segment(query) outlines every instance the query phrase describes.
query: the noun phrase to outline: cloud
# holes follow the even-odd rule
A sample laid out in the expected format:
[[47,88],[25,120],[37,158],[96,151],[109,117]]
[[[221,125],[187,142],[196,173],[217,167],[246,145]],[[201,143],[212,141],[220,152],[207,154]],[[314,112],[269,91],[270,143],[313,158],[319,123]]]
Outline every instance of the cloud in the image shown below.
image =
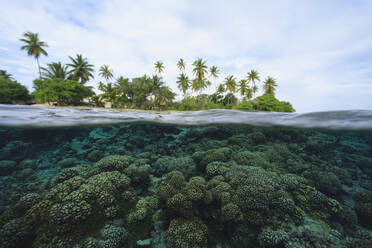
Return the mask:
[[[194,59],[201,57],[207,60],[209,65],[217,65],[222,73],[217,81],[221,82],[225,76],[232,74],[242,79],[250,69],[258,69],[262,79],[270,75],[277,79],[279,85],[277,96],[282,99],[290,101],[299,112],[335,109],[372,108],[372,86],[371,82],[372,54],[371,15],[372,5],[370,1],[310,1],[299,4],[296,0],[268,1],[195,1],[173,1],[169,0],[149,1],[52,1],[42,0],[37,3],[21,0],[4,2],[0,11],[0,67],[8,70],[20,81],[31,88],[33,78],[37,77],[36,62],[19,50],[21,34],[26,31],[38,32],[42,40],[48,41],[48,57],[41,58],[42,65],[52,61],[67,62],[69,57],[82,52],[96,67],[106,63],[113,68],[116,76],[132,77],[154,73],[153,63],[157,60],[164,61],[166,68],[164,77],[168,85],[178,92],[175,82],[178,72],[176,65],[177,60],[182,57],[187,61],[187,73],[191,76],[191,64]],[[94,85],[101,79],[97,78],[90,83]],[[14,19],[14,13],[21,17]]]

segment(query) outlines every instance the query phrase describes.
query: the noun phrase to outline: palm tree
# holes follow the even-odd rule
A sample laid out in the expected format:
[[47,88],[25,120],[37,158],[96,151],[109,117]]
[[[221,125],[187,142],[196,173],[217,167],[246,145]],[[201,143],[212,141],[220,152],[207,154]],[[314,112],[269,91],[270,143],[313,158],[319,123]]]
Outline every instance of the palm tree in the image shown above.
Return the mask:
[[158,72],[156,73],[161,74],[164,70],[165,66],[164,68],[164,63],[160,61],[157,61],[155,64],[155,72]]
[[113,78],[113,72],[109,67],[108,65],[102,65],[99,69],[99,75],[103,77],[104,79],[105,77],[106,83],[109,79]]
[[191,83],[189,78],[183,73],[181,73],[177,78],[177,82],[176,82],[178,86],[178,87],[182,92],[185,97],[186,93],[190,86],[190,82]]
[[207,72],[208,67],[206,65],[206,61],[203,61],[200,57],[199,59],[195,60],[192,65],[194,66],[193,71],[194,76],[195,74],[195,78],[196,79],[192,80],[192,89],[195,91],[199,91],[199,96],[203,89],[207,87],[211,84],[210,81],[206,80],[205,76]]
[[155,97],[155,103],[158,103],[158,95],[159,97],[161,87],[163,87],[165,83],[164,82],[163,80],[162,82],[162,77],[160,77],[156,75],[154,75],[154,77],[153,75],[151,79],[152,85],[152,91]]
[[235,104],[237,101],[238,100],[233,93],[227,93],[222,100],[222,102],[226,107],[226,105]]
[[236,80],[233,75],[230,75],[226,77],[224,82],[227,92],[228,90],[231,94],[232,93],[236,92]]
[[[227,92],[228,90],[231,94],[235,92],[236,92],[236,80],[233,75],[230,75],[226,77],[224,82],[226,89]],[[229,103],[230,105],[230,102]]]
[[179,60],[177,64],[177,68],[178,67],[180,71],[184,71],[185,69],[185,63],[183,59],[182,58],[180,59]]
[[172,91],[169,87],[165,86],[162,86],[161,88],[160,86],[158,98],[157,102],[159,106],[162,105],[166,105],[174,100],[176,94],[172,92]]
[[105,85],[104,83],[100,82],[98,88],[100,90],[103,92],[102,97],[107,100],[107,101],[113,103],[111,104],[115,105],[118,94],[117,88],[113,87],[112,83],[108,83]]
[[39,61],[39,57],[42,55],[48,56],[48,53],[42,48],[44,47],[48,47],[47,43],[44,42],[39,40],[38,33],[27,32],[23,34],[23,38],[19,40],[25,43],[25,45],[21,46],[21,50],[26,50],[28,56],[32,56],[36,59],[38,67],[40,79],[41,79],[41,73]]
[[212,66],[210,69],[210,76],[214,78],[215,79],[217,79],[220,72],[218,68],[216,67],[218,66]]
[[115,87],[121,89],[121,91],[125,92],[129,91],[131,87],[130,86],[130,82],[128,78],[124,78],[123,76],[120,76],[117,80],[115,84]]
[[8,71],[4,70],[0,70],[0,77],[5,79],[14,80],[13,76],[12,75],[12,74],[6,72]]
[[225,85],[224,84],[220,84],[217,89],[216,93],[219,94],[223,94],[225,91]]
[[263,88],[266,94],[274,94],[275,91],[278,86],[276,82],[276,79],[272,78],[273,77],[268,76],[264,82]]
[[126,101],[130,101],[132,104],[133,102],[134,94],[133,85],[129,80],[128,78],[124,78],[123,76],[120,76],[117,80],[114,86],[116,87],[121,94],[121,97]]
[[60,62],[55,62],[47,64],[47,67],[41,67],[42,72],[42,76],[45,78],[52,79],[57,78],[66,79],[68,76],[67,65],[64,65]]
[[92,73],[94,72],[93,65],[88,63],[87,58],[83,58],[82,54],[78,54],[77,53],[76,58],[74,58],[70,56],[69,57],[72,62],[71,64],[67,64],[68,66],[73,68],[69,71],[69,72],[72,79],[79,81],[79,79],[82,84],[85,84],[90,78],[94,78],[93,74]]
[[206,88],[211,85],[211,82],[207,80],[203,79],[199,79],[195,78],[197,79],[193,79],[191,85],[192,90],[196,92],[199,91],[199,97],[200,95],[202,90]]
[[194,66],[193,71],[193,72],[196,77],[196,79],[200,80],[204,80],[205,79],[205,75],[207,72],[208,67],[206,65],[206,61],[204,61],[201,59],[196,59],[198,60],[194,61],[192,65]]
[[238,88],[239,92],[242,97],[246,96],[249,99],[253,98],[252,97],[252,90],[247,83],[247,82],[248,81],[243,79],[238,82]]
[[258,88],[255,81],[260,81],[259,74],[256,70],[252,70],[249,72],[248,73],[247,77],[248,83],[252,82],[252,86],[251,88],[253,95],[254,98],[254,94],[258,91]]

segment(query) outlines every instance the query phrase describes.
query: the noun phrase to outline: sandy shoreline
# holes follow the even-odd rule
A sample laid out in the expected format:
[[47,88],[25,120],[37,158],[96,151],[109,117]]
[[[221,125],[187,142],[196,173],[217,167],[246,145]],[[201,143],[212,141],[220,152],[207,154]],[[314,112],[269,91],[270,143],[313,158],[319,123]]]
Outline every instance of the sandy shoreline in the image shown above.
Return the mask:
[[69,108],[87,110],[93,109],[108,110],[112,110],[126,112],[137,112],[156,113],[166,114],[177,113],[185,113],[196,112],[194,111],[188,111],[168,110],[152,110],[132,109],[112,108],[97,107],[81,106],[54,106],[46,104],[33,104],[29,106],[51,108]]

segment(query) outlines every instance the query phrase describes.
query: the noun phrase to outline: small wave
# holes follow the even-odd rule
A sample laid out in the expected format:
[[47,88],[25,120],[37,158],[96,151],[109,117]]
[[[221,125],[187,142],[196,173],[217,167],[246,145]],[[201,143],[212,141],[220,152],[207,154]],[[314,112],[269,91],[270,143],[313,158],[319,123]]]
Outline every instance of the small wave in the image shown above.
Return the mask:
[[216,124],[233,124],[270,127],[277,126],[303,128],[315,128],[339,130],[372,130],[372,111],[368,110],[357,110],[337,111],[315,112],[302,114],[298,113],[256,112],[220,109],[190,112],[186,113],[174,112],[165,113],[122,111],[113,110],[95,109],[55,108],[48,108],[31,106],[13,105],[0,105],[0,127],[37,128],[71,127],[82,126],[92,126],[116,124],[131,124],[140,123],[191,126],[198,126]]

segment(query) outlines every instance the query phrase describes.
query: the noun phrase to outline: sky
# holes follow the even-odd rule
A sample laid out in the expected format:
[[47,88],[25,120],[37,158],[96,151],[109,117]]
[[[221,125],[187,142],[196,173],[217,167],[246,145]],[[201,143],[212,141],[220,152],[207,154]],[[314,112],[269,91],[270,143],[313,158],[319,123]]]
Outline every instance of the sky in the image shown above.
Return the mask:
[[[263,1],[233,0],[160,0],[154,1],[138,0],[134,1],[120,0],[75,0],[48,1],[44,0],[2,0],[0,11],[0,68],[12,74],[16,80],[32,90],[32,81],[39,76],[36,61],[19,48],[22,44],[19,40],[24,32],[31,31],[39,34],[41,40],[48,43],[48,57],[40,57],[41,66],[58,61],[69,63],[69,57],[81,52],[96,69],[95,78],[88,84],[97,87],[99,81],[104,81],[97,74],[99,66],[106,64],[112,68],[115,76],[134,77],[154,74],[154,63],[159,60],[165,63],[165,71],[163,77],[168,86],[181,95],[176,85],[176,78],[179,72],[176,63],[180,57],[186,61],[186,72],[192,78],[192,62],[199,57],[206,60],[208,66],[216,65],[221,72],[214,84],[221,83],[227,75],[234,75],[238,80],[246,78],[247,72],[253,69],[258,71],[262,81],[268,76],[275,77],[279,86],[276,93],[278,99],[291,102],[297,112],[305,112],[350,109],[372,109],[372,14],[372,1],[368,0],[267,0]],[[213,85],[206,94],[215,89]]]

